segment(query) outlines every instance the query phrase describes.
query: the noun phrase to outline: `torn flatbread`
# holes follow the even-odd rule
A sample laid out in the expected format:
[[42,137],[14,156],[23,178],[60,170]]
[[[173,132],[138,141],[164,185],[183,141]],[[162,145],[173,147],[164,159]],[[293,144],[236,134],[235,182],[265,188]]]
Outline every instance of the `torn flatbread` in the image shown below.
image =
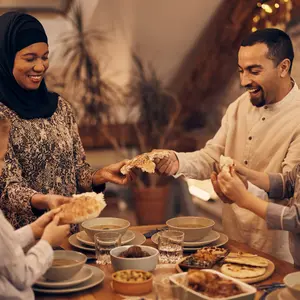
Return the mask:
[[233,165],[234,167],[234,160],[229,157],[221,155],[220,158],[220,167],[221,171],[224,171],[230,173],[230,169]]
[[138,168],[142,170],[144,172],[150,173],[154,173],[156,165],[155,166],[154,160],[157,158],[161,159],[165,157],[170,155],[170,152],[166,150],[161,150],[163,151],[156,151],[142,154],[137,156],[131,160],[126,163],[121,169],[120,172],[124,175],[125,175],[133,168]]
[[77,224],[82,222],[86,220],[98,217],[102,210],[105,208],[106,204],[103,193],[88,192],[83,194],[73,195],[74,200],[72,202],[61,205],[61,211],[57,214],[60,218],[60,222],[66,224]]

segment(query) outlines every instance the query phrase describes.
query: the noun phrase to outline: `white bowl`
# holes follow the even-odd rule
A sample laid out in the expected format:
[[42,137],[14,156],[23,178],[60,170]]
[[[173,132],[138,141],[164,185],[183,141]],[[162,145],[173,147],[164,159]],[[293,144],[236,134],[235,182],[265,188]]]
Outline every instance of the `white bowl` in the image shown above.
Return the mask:
[[76,251],[66,250],[55,250],[54,253],[53,259],[59,259],[74,260],[74,263],[66,265],[55,266],[51,266],[46,272],[44,275],[45,278],[51,281],[61,281],[69,279],[76,275],[81,269],[86,262],[87,258],[86,255]]
[[[256,292],[256,288],[252,287],[252,286],[241,281],[225,275],[217,271],[213,270],[203,269],[205,270],[201,270],[201,271],[213,273],[218,275],[222,278],[229,280],[230,280],[239,286],[244,292],[245,293],[229,297],[223,298],[215,298],[218,299],[227,300],[231,299],[238,300],[253,300],[255,297]],[[181,287],[187,292],[187,295],[186,300],[197,300],[202,299],[206,300],[211,299],[213,299],[203,294],[200,293],[202,292],[197,292],[180,282],[184,282],[187,273],[178,273],[180,274],[175,274],[170,276],[169,279],[173,285],[174,284],[175,284]]]
[[125,245],[127,246],[123,246],[117,247],[115,248],[110,251],[111,262],[113,267],[115,271],[131,269],[136,269],[146,271],[152,271],[155,269],[158,262],[159,255],[159,251],[156,249],[152,247],[148,246],[139,246],[142,250],[150,254],[150,256],[137,258],[129,258],[119,257],[120,254],[125,251],[129,248],[133,246],[131,245]]
[[[290,292],[296,299],[300,299],[300,275],[300,271],[298,272],[294,272],[289,274],[284,277],[283,281],[284,283],[287,287]],[[298,285],[299,287],[298,289],[297,289],[293,286]]]
[[[201,239],[209,234],[215,224],[215,222],[211,219],[210,219],[203,217],[198,217],[188,216],[186,217],[178,217],[170,219],[166,222],[167,226],[171,229],[178,230],[184,232],[184,241],[189,242],[201,240]],[[192,224],[201,226],[202,227],[190,228],[184,226],[188,224]]]
[[[119,218],[103,217],[101,218],[96,218],[84,221],[81,225],[84,230],[91,239],[94,240],[94,236],[96,233],[103,232],[117,232],[123,235],[127,230],[130,225],[130,222],[124,219]],[[99,226],[100,225],[107,225],[107,226],[111,225],[115,226],[119,226],[119,228],[113,229],[96,229],[91,227],[95,226]]]

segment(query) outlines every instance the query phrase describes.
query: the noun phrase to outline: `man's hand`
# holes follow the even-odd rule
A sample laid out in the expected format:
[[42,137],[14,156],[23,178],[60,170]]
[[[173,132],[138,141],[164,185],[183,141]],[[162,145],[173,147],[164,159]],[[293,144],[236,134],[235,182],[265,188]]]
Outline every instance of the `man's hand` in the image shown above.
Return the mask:
[[46,226],[51,222],[56,214],[61,210],[60,208],[56,208],[44,214],[35,221],[30,224],[30,226],[31,228],[35,239],[37,239],[41,238],[42,235]]
[[[179,162],[177,157],[174,151],[170,151],[168,150],[170,154],[168,157],[165,157],[161,159],[157,158],[154,161],[156,165],[156,170],[158,174],[166,175],[170,176],[174,175],[178,172],[179,166]],[[150,152],[152,153],[158,151],[162,151],[162,149],[155,149]]]
[[128,161],[129,160],[124,160],[120,162],[113,164],[110,165],[98,170],[94,175],[93,178],[93,182],[95,185],[104,184],[102,183],[110,182],[118,184],[123,185],[127,184],[136,179],[136,174],[131,169],[128,174],[124,175],[120,172],[120,170]]

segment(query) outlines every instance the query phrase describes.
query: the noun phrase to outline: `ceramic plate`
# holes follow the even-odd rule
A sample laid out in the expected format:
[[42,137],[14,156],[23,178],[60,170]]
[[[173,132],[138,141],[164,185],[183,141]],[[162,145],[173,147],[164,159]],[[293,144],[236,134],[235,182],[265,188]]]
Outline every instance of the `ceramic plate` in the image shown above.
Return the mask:
[[[207,245],[206,246],[209,246],[220,247],[224,245],[228,242],[229,239],[228,236],[222,233],[220,233],[220,238],[216,240],[217,241],[211,243]],[[193,252],[198,250],[205,246],[195,247],[185,247],[182,249],[186,252]]]
[[296,300],[298,299],[294,298],[288,290],[287,288],[283,288],[281,289],[277,289],[272,292],[266,296],[265,300]]
[[72,235],[68,238],[69,243],[74,247],[79,249],[91,252],[95,252],[95,248],[94,247],[83,244],[82,243],[78,241],[77,236],[76,238],[77,233],[76,233]]
[[[81,249],[86,251],[95,252],[95,248],[94,247],[83,244],[82,243],[78,241],[77,236],[76,238],[77,233],[71,235],[68,240],[71,245],[76,248]],[[135,237],[134,238],[128,245],[142,245],[146,240],[146,239],[143,234],[142,234],[139,232],[133,232],[135,233]]]
[[[198,241],[190,242],[183,242],[184,248],[191,247],[197,247],[204,246],[216,241],[220,238],[220,233],[217,232],[213,230],[211,230],[211,231],[207,236],[202,239]],[[155,233],[151,238],[152,241],[156,244],[158,244],[158,233]]]
[[80,271],[74,276],[70,279],[59,282],[56,282],[50,281],[43,277],[42,277],[34,284],[41,287],[57,289],[55,288],[64,288],[74,286],[84,282],[85,281],[89,280],[93,275],[93,271],[92,270],[88,265],[84,265]]
[[[84,244],[95,247],[95,244],[87,234],[85,231],[79,231],[76,236],[79,241]],[[130,242],[135,238],[135,234],[133,231],[129,230],[128,229],[122,237],[121,240],[121,245],[122,245],[126,244]]]
[[34,286],[33,285],[33,290],[36,292],[44,293],[49,294],[53,294],[62,293],[60,294],[66,293],[70,293],[85,290],[95,286],[99,284],[103,281],[105,276],[103,271],[100,268],[88,265],[85,265],[92,270],[93,274],[91,278],[84,282],[77,285],[73,287],[58,289],[45,288],[41,288]]
[[278,294],[278,299],[281,300],[296,300],[299,298],[295,298],[288,289],[289,288],[283,288],[283,290],[282,288]]

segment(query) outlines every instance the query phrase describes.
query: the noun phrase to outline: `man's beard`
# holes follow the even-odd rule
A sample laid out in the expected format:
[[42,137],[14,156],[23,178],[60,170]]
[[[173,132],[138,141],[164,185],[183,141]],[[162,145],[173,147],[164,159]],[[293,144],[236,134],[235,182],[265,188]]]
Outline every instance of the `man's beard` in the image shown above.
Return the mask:
[[256,98],[252,98],[250,94],[250,100],[253,106],[260,107],[264,106],[265,104],[266,106],[266,101],[263,93],[261,96],[262,97]]
[[[266,101],[264,91],[260,86],[256,87],[248,86],[246,87],[248,91],[250,96],[250,100],[253,106],[260,107],[266,105]],[[255,89],[259,89],[258,93],[260,94],[254,96],[250,91],[254,90]]]

